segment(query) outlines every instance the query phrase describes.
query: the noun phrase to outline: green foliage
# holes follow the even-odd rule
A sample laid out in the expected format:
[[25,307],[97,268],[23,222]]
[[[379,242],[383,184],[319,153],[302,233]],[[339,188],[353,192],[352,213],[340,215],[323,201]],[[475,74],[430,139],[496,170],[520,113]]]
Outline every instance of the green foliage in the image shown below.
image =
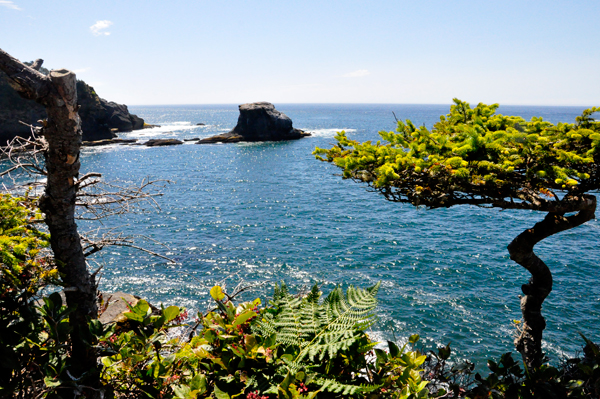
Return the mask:
[[49,246],[48,235],[35,227],[42,217],[30,197],[15,197],[0,193],[0,359],[0,398],[12,392],[36,393],[52,384],[53,379],[63,372],[62,356],[64,355],[65,327],[61,303],[56,305],[49,299],[37,312],[34,300],[39,290],[48,284],[56,281],[58,275],[45,248]]
[[288,346],[295,346],[299,348],[295,361],[301,361],[307,356],[313,361],[318,358],[320,362],[327,356],[333,359],[340,350],[347,350],[362,339],[364,335],[363,331],[371,325],[374,320],[374,313],[377,303],[375,296],[380,284],[365,290],[349,287],[346,296],[339,287],[333,290],[323,302],[319,303],[321,293],[315,284],[309,295],[303,298],[298,298],[289,294],[286,286],[282,284],[281,288],[276,287],[272,310],[266,312],[263,319],[258,321],[255,328],[264,336],[275,335],[276,342]]
[[[168,339],[168,329],[174,326],[173,322],[180,314],[182,310],[175,306],[161,309],[160,315],[153,314],[150,306],[145,300],[141,300],[124,315],[130,320],[132,329],[115,335],[115,327],[104,327],[98,322],[91,331],[95,334],[99,341],[105,355],[102,359],[103,366],[102,376],[116,392],[133,397],[163,397],[173,381],[177,381],[180,374],[187,371],[186,367],[193,363],[193,359],[179,363],[177,357],[170,352],[179,348],[179,340]],[[188,381],[189,385],[195,386],[194,374]]]
[[446,398],[492,398],[496,399],[509,398],[535,399],[540,398],[556,399],[569,398],[584,398],[597,397],[600,392],[600,350],[597,345],[582,336],[586,343],[584,350],[585,356],[581,358],[568,359],[559,367],[555,367],[545,364],[535,369],[527,369],[523,363],[514,360],[511,353],[506,353],[497,361],[489,360],[487,364],[490,372],[485,378],[474,372],[474,366],[471,362],[452,364],[446,362],[450,355],[450,346],[439,348],[437,353],[432,353],[429,357],[425,366],[432,381],[432,387],[446,387],[440,390],[439,394],[444,394]]
[[[322,302],[316,285],[307,296],[294,297],[283,284],[276,288],[272,306],[260,309],[260,299],[235,305],[228,300],[220,287],[214,287],[210,292],[217,305],[217,310],[204,315],[200,314],[195,327],[202,327],[198,334],[186,340],[183,335],[173,338],[167,333],[181,317],[181,309],[172,307],[162,310],[160,315],[153,315],[147,303],[141,301],[126,314],[133,326],[132,330],[118,335],[99,327],[97,334],[105,351],[103,377],[108,385],[112,386],[117,397],[188,398],[201,398],[205,397],[263,399],[274,398],[305,399],[319,397],[333,398],[354,397],[427,398],[428,394],[420,369],[425,357],[418,352],[402,350],[390,342],[390,353],[377,349],[364,330],[372,323],[378,285],[366,290],[349,288],[346,294],[338,287]],[[290,312],[298,313],[296,320]]]
[[495,114],[499,104],[487,105],[480,103],[474,109],[466,102],[455,99],[449,114],[441,117],[431,131],[424,126],[416,127],[410,120],[398,121],[396,132],[379,132],[385,143],[358,142],[348,139],[344,131],[337,134],[337,145],[330,149],[316,149],[317,158],[333,163],[342,169],[344,177],[366,182],[383,193],[388,199],[433,207],[448,207],[460,203],[506,205],[505,198],[520,199],[534,209],[547,199],[556,197],[556,191],[563,191],[570,195],[600,189],[600,123],[592,117],[600,108],[592,108],[584,111],[574,124],[560,123],[556,125],[535,116],[528,122],[520,117]]
[[[372,392],[379,387],[372,385],[367,385],[368,381],[344,375],[349,371],[338,360],[343,357],[351,369],[350,374],[366,365],[364,354],[375,346],[364,332],[372,323],[377,302],[375,296],[380,284],[365,290],[349,287],[346,296],[339,287],[333,290],[322,303],[319,302],[321,294],[316,284],[306,297],[296,297],[291,295],[283,283],[280,287],[276,287],[272,308],[263,313],[263,317],[254,324],[253,329],[263,337],[269,337],[283,348],[291,361],[288,366],[290,371],[294,374],[309,367],[314,374],[309,373],[315,383],[320,385],[319,390],[349,395]],[[338,377],[333,379],[327,375],[333,374]],[[325,368],[317,366],[325,364]]]
[[0,193],[0,300],[16,299],[22,301],[26,301],[42,287],[57,277],[57,271],[50,266],[48,254],[43,251],[49,244],[49,235],[37,229],[34,225],[41,221],[41,215],[34,204],[34,200],[28,197],[14,197]]

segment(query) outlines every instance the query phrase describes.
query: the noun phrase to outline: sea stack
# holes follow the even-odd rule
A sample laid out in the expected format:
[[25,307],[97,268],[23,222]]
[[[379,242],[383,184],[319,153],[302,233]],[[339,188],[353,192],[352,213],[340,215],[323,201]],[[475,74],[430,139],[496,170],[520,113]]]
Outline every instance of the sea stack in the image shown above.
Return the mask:
[[295,140],[303,137],[310,136],[311,134],[298,129],[293,128],[291,119],[286,115],[275,109],[273,104],[266,102],[251,103],[243,104],[239,106],[240,113],[237,124],[230,132],[223,134],[199,140],[197,144],[201,144],[223,142],[243,142]]

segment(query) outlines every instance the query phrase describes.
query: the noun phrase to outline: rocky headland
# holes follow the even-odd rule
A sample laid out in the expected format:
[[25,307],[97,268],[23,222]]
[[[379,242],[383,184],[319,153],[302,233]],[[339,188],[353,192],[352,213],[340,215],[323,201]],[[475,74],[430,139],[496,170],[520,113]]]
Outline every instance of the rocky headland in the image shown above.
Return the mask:
[[[82,121],[83,141],[94,141],[111,139],[117,136],[114,132],[125,132],[144,128],[144,120],[134,115],[130,114],[126,105],[110,102],[99,97],[93,88],[82,81],[77,81],[77,94],[80,107],[79,114]],[[20,120],[31,125],[38,125],[37,121],[47,118],[45,108],[36,102],[21,97],[11,85],[8,78],[4,72],[0,71],[0,146],[5,145],[10,140],[17,136],[27,137],[31,135],[30,127],[20,124]],[[50,71],[40,66],[39,71],[46,74]]]
[[197,144],[221,143],[242,142],[272,141],[293,140],[312,135],[312,134],[293,128],[291,119],[286,115],[275,109],[273,104],[266,102],[251,103],[243,104],[239,106],[240,113],[237,124],[231,131],[226,133],[199,140]]

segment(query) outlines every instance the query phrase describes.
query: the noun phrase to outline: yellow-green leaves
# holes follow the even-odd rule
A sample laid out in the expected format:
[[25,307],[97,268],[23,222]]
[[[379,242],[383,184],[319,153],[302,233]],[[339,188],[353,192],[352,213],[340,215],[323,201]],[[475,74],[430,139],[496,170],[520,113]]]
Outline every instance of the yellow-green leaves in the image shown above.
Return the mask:
[[225,294],[223,292],[221,287],[219,286],[215,286],[210,290],[210,294],[213,299],[217,301],[220,301],[225,298]]
[[41,214],[35,206],[35,199],[27,197],[16,197],[5,194],[0,194],[0,264],[4,267],[0,267],[0,299],[6,296],[11,295],[18,297],[20,292],[35,293],[41,287],[49,282],[57,279],[59,273],[51,264],[51,258],[47,252],[43,258],[43,249],[49,246],[49,235],[37,229],[35,223],[41,219]]
[[448,115],[441,117],[431,130],[423,126],[417,128],[410,120],[398,121],[396,132],[380,132],[383,143],[361,143],[348,139],[344,131],[337,135],[338,144],[329,150],[317,149],[314,153],[322,160],[332,162],[343,170],[343,177],[367,182],[393,200],[431,206],[451,206],[456,194],[490,199],[522,198],[521,190],[536,193],[543,189],[584,192],[600,188],[600,168],[596,167],[600,159],[600,122],[593,120],[593,115],[600,107],[584,111],[575,124],[561,123],[555,125],[537,116],[526,122],[522,117],[496,114],[498,104],[487,105],[481,103],[472,109],[468,103],[455,99]]

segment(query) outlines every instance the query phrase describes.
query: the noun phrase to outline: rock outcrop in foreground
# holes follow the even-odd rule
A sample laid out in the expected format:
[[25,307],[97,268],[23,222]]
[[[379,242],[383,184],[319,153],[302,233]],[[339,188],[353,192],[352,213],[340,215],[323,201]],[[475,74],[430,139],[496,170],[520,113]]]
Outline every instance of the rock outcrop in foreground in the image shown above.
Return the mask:
[[312,134],[293,128],[291,119],[281,112],[276,110],[273,104],[266,102],[258,102],[253,103],[243,104],[239,106],[240,113],[236,127],[227,133],[199,140],[197,144],[237,142],[273,141],[292,140],[303,138]]
[[[82,81],[77,81],[77,88],[78,103],[80,107],[79,114],[82,121],[83,141],[93,141],[110,139],[115,137],[114,131],[122,132],[140,129],[144,128],[144,120],[129,113],[127,106],[107,101],[99,97],[93,88]],[[6,145],[6,142],[17,136],[27,137],[31,135],[30,128],[18,122],[22,121],[32,125],[38,125],[37,121],[47,118],[45,108],[34,101],[22,98],[11,86],[8,77],[0,70],[0,146]],[[48,74],[48,70],[40,67],[40,72]]]

